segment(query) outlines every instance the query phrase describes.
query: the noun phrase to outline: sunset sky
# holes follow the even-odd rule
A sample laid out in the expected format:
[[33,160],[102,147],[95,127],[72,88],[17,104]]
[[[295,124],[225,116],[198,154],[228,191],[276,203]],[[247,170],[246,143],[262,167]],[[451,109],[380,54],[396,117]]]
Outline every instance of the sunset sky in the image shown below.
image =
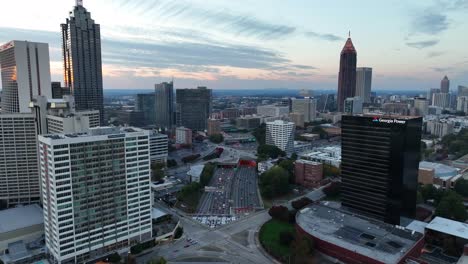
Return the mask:
[[[287,88],[296,89],[336,89],[339,55],[349,31],[358,53],[358,67],[370,67],[374,69],[373,89],[427,89],[438,86],[444,75],[449,75],[452,91],[459,85],[468,85],[468,0],[442,0],[386,1],[364,0],[357,1],[337,0],[320,1],[316,0],[185,0],[84,0],[84,5],[101,26],[104,85],[105,89],[134,88],[153,88],[154,83],[170,80],[173,76],[177,88],[201,85],[216,89]],[[62,81],[61,42],[60,24],[64,22],[76,1],[73,0],[16,0],[3,3],[0,9],[0,43],[15,39],[49,43],[51,62],[52,80]]]

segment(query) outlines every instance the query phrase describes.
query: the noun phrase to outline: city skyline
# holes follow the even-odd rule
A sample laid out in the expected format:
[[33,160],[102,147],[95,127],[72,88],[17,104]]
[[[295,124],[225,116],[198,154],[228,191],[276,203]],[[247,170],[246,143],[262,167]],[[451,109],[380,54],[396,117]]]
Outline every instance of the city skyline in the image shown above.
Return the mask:
[[[102,39],[104,85],[105,89],[151,88],[154,84],[176,78],[176,88],[191,87],[202,85],[217,89],[281,88],[336,89],[338,84],[339,53],[350,29],[354,44],[359,48],[358,67],[373,67],[375,90],[386,89],[416,89],[425,90],[436,87],[443,76],[447,75],[455,87],[468,84],[468,58],[463,51],[463,31],[463,15],[468,7],[468,1],[420,1],[413,3],[398,1],[383,4],[366,1],[359,10],[351,3],[336,1],[325,3],[292,2],[271,4],[264,1],[233,3],[226,1],[189,1],[116,1],[105,0],[101,1],[84,1],[84,5],[102,26]],[[21,0],[9,3],[9,9],[0,12],[0,42],[5,43],[13,38],[50,43],[52,80],[63,82],[60,49],[60,24],[74,5],[74,1],[54,1],[46,6],[39,2]],[[392,24],[386,23],[386,18],[391,18]],[[22,10],[22,12],[8,12],[8,10]],[[24,9],[25,4],[31,8]],[[338,5],[344,8],[333,8]]]

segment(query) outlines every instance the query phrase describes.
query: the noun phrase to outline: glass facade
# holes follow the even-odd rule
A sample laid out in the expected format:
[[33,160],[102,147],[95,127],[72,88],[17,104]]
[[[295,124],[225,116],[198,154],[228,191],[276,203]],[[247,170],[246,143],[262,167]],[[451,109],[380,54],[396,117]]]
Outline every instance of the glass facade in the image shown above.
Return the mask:
[[194,130],[202,131],[207,129],[207,123],[212,111],[212,90],[205,87],[199,87],[196,89],[177,89],[176,93],[177,111],[176,115],[177,117],[177,126],[182,126]]

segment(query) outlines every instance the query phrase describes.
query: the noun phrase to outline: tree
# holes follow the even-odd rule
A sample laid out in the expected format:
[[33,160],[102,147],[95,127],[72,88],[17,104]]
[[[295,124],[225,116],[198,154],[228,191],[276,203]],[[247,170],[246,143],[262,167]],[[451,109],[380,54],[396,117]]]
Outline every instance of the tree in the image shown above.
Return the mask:
[[286,156],[286,153],[277,147],[272,145],[259,145],[257,149],[257,153],[259,156],[262,155],[275,159],[279,157],[279,156],[283,157]]
[[215,135],[211,135],[209,138],[210,141],[216,144],[219,144],[223,142],[224,140],[224,138],[222,134],[213,134]]
[[455,192],[456,192],[460,195],[464,197],[468,197],[468,180],[462,179],[457,180],[454,187]]
[[428,184],[423,186],[420,188],[421,195],[422,197],[424,202],[431,199],[435,199],[437,191],[437,187],[436,189],[432,184]]
[[295,238],[295,234],[293,232],[289,231],[281,231],[279,235],[279,241],[281,245],[289,247],[294,240]]
[[254,129],[253,133],[252,133],[258,143],[258,144],[263,145],[265,144],[266,136],[266,124],[264,123],[258,127],[255,129]]
[[200,185],[203,187],[207,186],[211,180],[215,170],[216,166],[216,164],[211,163],[207,163],[203,169],[203,170],[200,176]]
[[336,167],[329,164],[323,164],[323,176],[326,177],[336,177],[340,176],[341,173],[339,168]]
[[313,202],[312,200],[306,197],[303,197],[303,198],[296,200],[295,200],[291,203],[292,207],[296,210],[300,210]]
[[122,259],[120,255],[119,254],[115,252],[116,253],[114,253],[108,257],[108,261],[112,263],[120,263],[121,259]]
[[295,174],[294,170],[295,168],[294,161],[292,160],[287,159],[282,161],[279,164],[277,164],[288,172],[290,177],[289,178],[289,183],[291,183],[291,184],[295,182]]
[[272,206],[269,210],[268,212],[271,217],[276,220],[286,222],[289,220],[289,211],[287,207],[283,206]]
[[272,198],[280,196],[289,193],[289,174],[286,170],[279,166],[275,166],[260,176],[260,188],[262,195],[266,198]]
[[466,210],[463,203],[463,198],[455,192],[451,191],[446,191],[443,197],[440,202],[437,206],[435,211],[435,215],[454,220],[462,222],[466,221],[468,217]]
[[149,264],[165,264],[168,262],[162,257],[158,258],[155,258],[147,262]]
[[174,167],[176,167],[178,165],[176,160],[171,159],[167,161],[167,165],[169,168]]
[[298,155],[295,153],[294,152],[291,156],[291,160],[296,161],[298,159]]
[[313,241],[307,239],[299,236],[296,236],[295,240],[291,243],[292,254],[294,263],[309,263],[308,260],[309,262],[311,256],[314,252],[314,248]]
[[323,189],[323,191],[327,197],[331,198],[336,197],[340,194],[341,184],[340,182],[332,182],[332,183]]

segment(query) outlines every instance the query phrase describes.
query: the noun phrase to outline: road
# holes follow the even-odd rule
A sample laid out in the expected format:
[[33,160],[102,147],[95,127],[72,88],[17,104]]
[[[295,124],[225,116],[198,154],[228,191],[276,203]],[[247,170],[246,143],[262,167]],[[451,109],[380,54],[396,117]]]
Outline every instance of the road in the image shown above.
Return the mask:
[[[264,255],[256,242],[256,233],[264,223],[270,219],[267,210],[262,210],[240,220],[218,228],[211,229],[194,220],[189,217],[184,217],[180,218],[184,231],[184,235],[179,241],[155,247],[152,252],[137,258],[138,263],[146,264],[149,260],[158,256],[162,256],[171,263],[205,263],[209,262],[246,264],[251,263],[275,263],[270,257]],[[314,200],[321,199],[324,195],[321,188],[304,195]],[[186,240],[189,239],[194,240],[198,242],[193,245]],[[173,209],[170,209],[171,214],[181,215]],[[284,205],[290,206],[291,201],[287,201]]]

